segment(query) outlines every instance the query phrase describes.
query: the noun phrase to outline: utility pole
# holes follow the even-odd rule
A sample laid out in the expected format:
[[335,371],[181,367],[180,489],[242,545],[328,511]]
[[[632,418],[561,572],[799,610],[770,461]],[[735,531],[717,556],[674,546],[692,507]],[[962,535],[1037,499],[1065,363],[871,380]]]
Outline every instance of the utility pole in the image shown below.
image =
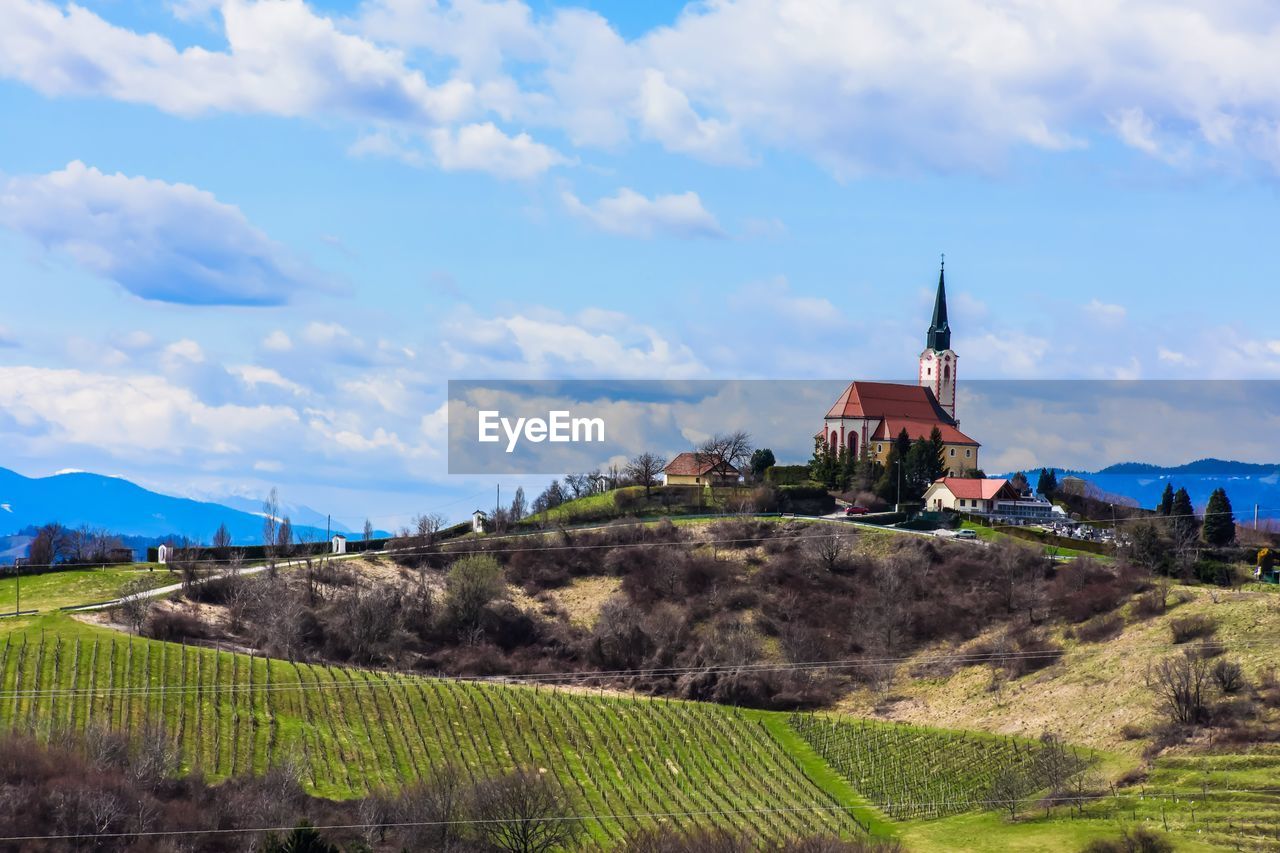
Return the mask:
[[1255,503],[1254,509],[1254,513],[1253,528],[1256,531],[1258,528],[1259,512],[1259,504]]

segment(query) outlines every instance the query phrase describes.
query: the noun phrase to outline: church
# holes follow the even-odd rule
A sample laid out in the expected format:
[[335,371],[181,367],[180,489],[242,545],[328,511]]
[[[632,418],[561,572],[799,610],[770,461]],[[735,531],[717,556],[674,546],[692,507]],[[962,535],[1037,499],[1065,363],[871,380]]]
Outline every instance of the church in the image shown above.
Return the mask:
[[822,430],[814,436],[825,441],[837,453],[847,447],[855,456],[864,453],[883,464],[887,462],[892,441],[905,429],[910,439],[929,438],[935,426],[939,429],[945,446],[944,458],[949,476],[962,476],[979,467],[979,444],[960,431],[956,417],[957,355],[951,348],[951,334],[947,314],[944,265],[940,272],[932,318],[926,337],[926,345],[919,358],[918,377],[916,385],[861,381],[852,381],[825,414]]

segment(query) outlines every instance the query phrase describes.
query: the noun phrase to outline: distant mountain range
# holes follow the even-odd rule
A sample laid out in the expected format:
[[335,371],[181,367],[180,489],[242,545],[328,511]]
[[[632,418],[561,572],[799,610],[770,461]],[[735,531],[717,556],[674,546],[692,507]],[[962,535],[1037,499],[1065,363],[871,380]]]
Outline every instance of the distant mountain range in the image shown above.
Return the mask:
[[[0,536],[7,540],[25,528],[56,521],[71,528],[86,525],[120,535],[148,537],[186,537],[194,541],[209,542],[220,524],[226,523],[235,544],[255,544],[261,542],[263,518],[260,503],[244,498],[234,499],[239,506],[164,495],[143,488],[124,479],[83,472],[64,473],[42,478],[30,478],[0,467]],[[281,507],[281,515],[289,514],[296,536],[323,539],[326,533],[324,516],[306,507]],[[346,531],[342,526],[334,526],[336,532]]]
[[[1063,476],[1076,476],[1092,483],[1104,492],[1131,498],[1144,508],[1156,507],[1167,482],[1175,488],[1185,487],[1197,509],[1203,507],[1214,490],[1221,487],[1226,491],[1239,521],[1251,520],[1254,506],[1258,505],[1260,518],[1280,518],[1280,463],[1252,463],[1208,458],[1174,466],[1162,466],[1139,462],[1123,462],[1092,472],[1055,467],[1060,481]],[[1031,484],[1035,485],[1038,468],[1026,472]]]

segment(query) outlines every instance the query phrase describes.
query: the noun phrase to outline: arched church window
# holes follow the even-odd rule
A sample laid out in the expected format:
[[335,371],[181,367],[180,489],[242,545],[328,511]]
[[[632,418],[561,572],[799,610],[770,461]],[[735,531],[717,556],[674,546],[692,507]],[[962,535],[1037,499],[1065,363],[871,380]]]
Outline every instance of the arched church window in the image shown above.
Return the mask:
[[944,367],[944,380],[950,380],[951,372],[949,364]]

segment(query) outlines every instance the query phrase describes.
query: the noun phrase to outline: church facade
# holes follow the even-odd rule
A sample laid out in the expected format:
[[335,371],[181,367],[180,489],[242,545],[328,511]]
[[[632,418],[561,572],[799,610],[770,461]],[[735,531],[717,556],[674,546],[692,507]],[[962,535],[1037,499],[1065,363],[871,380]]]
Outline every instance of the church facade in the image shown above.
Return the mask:
[[815,437],[825,440],[835,453],[848,448],[855,456],[863,453],[883,464],[887,462],[892,441],[905,429],[910,439],[929,438],[935,426],[940,432],[945,446],[944,458],[949,476],[961,476],[979,467],[979,443],[961,432],[956,416],[958,355],[951,348],[951,332],[947,315],[944,267],[940,272],[932,319],[926,337],[926,345],[919,357],[916,385],[862,381],[852,381],[824,416],[822,429]]

